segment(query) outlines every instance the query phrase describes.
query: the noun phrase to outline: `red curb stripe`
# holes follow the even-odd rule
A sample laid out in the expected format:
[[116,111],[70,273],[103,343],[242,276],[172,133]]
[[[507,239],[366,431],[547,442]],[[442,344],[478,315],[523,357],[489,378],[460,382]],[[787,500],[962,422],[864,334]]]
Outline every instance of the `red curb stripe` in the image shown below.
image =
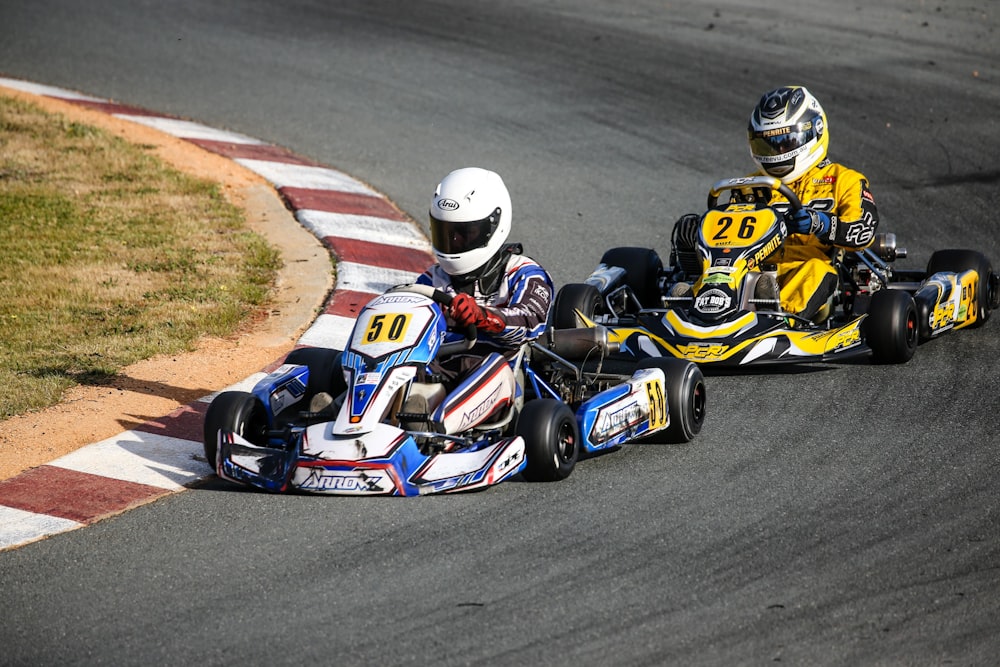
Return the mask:
[[187,141],[211,152],[230,159],[246,159],[267,161],[305,166],[322,167],[319,163],[301,157],[282,147],[272,145],[248,144],[202,139],[188,138]]
[[35,513],[62,518],[86,524],[108,515],[119,512],[173,492],[166,489],[45,465],[27,471],[16,477],[0,482],[0,505]]
[[341,316],[353,319],[357,317],[361,310],[367,303],[379,294],[373,293],[349,290],[337,290],[334,294],[324,310],[324,314]]
[[279,191],[294,210],[306,209],[337,213],[377,217],[406,222],[410,220],[390,203],[381,197],[355,193],[292,187],[281,187]]
[[425,271],[434,261],[431,254],[423,250],[341,237],[324,237],[323,242],[336,254],[338,261],[349,262],[385,268],[421,273]]
[[158,419],[147,421],[137,426],[132,430],[199,442],[203,439],[202,426],[207,408],[207,404],[196,402],[191,405],[182,406],[165,416]]
[[[263,368],[261,372],[268,374],[274,371],[282,365],[287,357],[285,354],[284,356]],[[207,406],[206,409],[207,412]]]

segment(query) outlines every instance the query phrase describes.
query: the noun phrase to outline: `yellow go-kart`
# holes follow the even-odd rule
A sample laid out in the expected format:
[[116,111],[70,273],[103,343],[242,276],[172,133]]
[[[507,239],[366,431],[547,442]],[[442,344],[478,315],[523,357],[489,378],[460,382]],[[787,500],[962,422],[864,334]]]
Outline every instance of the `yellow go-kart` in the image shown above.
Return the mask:
[[[874,363],[901,363],[910,360],[919,344],[951,330],[983,325],[1000,302],[1000,279],[985,256],[974,250],[943,250],[933,253],[925,271],[895,271],[893,261],[906,255],[892,234],[880,234],[870,248],[855,252],[839,252],[835,259],[840,281],[827,318],[819,323],[803,319],[781,309],[774,268],[765,262],[783,243],[788,234],[785,218],[803,206],[793,191],[770,175],[720,180],[709,190],[707,211],[681,232],[674,230],[670,266],[665,268],[655,249],[622,246],[607,251],[586,282],[567,284],[559,290],[552,310],[553,335],[570,336],[569,330],[599,328],[604,339],[624,358],[675,357],[703,364],[737,367],[750,365],[822,362],[868,354]],[[768,205],[773,191],[778,191],[790,202],[786,211]]]

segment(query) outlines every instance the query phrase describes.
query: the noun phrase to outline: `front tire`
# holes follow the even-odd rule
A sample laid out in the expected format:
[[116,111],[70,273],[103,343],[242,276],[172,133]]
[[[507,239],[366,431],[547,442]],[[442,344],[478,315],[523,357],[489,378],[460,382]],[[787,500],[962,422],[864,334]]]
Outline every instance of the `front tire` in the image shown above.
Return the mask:
[[637,369],[658,368],[663,371],[670,419],[670,424],[665,430],[649,436],[648,442],[656,443],[679,444],[691,441],[701,430],[706,414],[707,391],[703,374],[697,364],[686,360],[669,357],[650,357],[638,361]]
[[216,396],[211,403],[206,414],[203,430],[204,452],[209,465],[215,470],[217,466],[218,431],[234,432],[253,444],[262,446],[267,444],[267,433],[269,426],[266,408],[257,396],[243,391],[225,391]]
[[580,439],[578,427],[573,411],[563,403],[554,399],[538,399],[526,402],[518,418],[515,432],[525,440],[527,464],[521,475],[529,482],[549,482],[562,480],[570,475],[579,457],[580,451]]
[[905,363],[911,359],[918,345],[919,337],[917,311],[914,300],[909,293],[901,290],[884,289],[876,292],[872,295],[868,314],[862,326],[865,339],[872,352],[872,362],[879,364],[892,364]]
[[571,329],[585,326],[584,322],[581,321],[577,311],[588,319],[592,320],[603,303],[599,290],[591,284],[585,283],[571,283],[563,286],[556,295],[553,306],[552,324],[555,329]]
[[292,365],[303,365],[309,368],[308,386],[302,402],[306,406],[316,394],[327,392],[331,397],[337,397],[347,389],[343,374],[341,363],[342,352],[333,349],[316,347],[303,347],[291,351],[287,356],[284,363]]

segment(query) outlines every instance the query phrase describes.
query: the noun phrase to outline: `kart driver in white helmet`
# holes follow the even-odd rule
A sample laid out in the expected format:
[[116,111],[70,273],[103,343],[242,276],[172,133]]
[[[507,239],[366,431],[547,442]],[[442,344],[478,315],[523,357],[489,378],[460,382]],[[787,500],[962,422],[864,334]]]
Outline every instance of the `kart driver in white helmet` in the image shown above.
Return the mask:
[[[799,197],[804,208],[789,220],[789,236],[782,247],[766,261],[776,265],[781,304],[785,310],[820,323],[829,317],[838,280],[837,271],[832,261],[839,249],[859,250],[873,244],[878,224],[878,212],[866,178],[859,172],[827,159],[829,136],[826,116],[820,104],[805,87],[788,85],[763,94],[751,115],[748,130],[750,151],[762,172],[780,179]],[[784,198],[775,191],[771,204],[783,202]]]
[[433,250],[437,260],[417,281],[455,295],[449,314],[459,328],[473,323],[479,331],[484,344],[499,349],[513,348],[540,335],[544,329],[553,293],[553,282],[549,275],[537,262],[523,255],[520,244],[507,244],[512,218],[510,194],[500,176],[494,172],[479,168],[462,168],[449,173],[436,188],[429,211]]
[[[480,168],[461,168],[446,175],[435,190],[429,210],[432,245],[437,261],[415,281],[455,295],[447,314],[459,329],[476,325],[478,344],[467,354],[456,355],[435,364],[451,386],[458,380],[473,386],[486,380],[467,379],[473,376],[501,382],[513,393],[513,376],[505,355],[518,351],[522,343],[535,339],[544,331],[553,295],[553,280],[535,260],[523,255],[520,243],[507,243],[512,221],[511,197],[501,177],[495,172]],[[446,416],[443,422],[451,433],[450,419]]]

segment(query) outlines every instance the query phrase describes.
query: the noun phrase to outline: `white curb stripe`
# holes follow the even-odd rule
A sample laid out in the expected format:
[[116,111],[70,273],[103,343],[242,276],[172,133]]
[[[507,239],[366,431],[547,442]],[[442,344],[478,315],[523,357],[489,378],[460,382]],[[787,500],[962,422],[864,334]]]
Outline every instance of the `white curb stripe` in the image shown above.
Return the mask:
[[334,237],[370,241],[391,245],[399,245],[421,249],[431,252],[432,246],[425,236],[412,223],[376,217],[337,213],[305,209],[301,209],[296,212],[296,218],[310,231],[319,238]]
[[78,522],[63,518],[39,514],[0,505],[0,550],[30,542],[49,535],[76,529],[85,525]]
[[0,77],[0,85],[6,87],[23,91],[42,96],[57,97],[61,99],[87,101],[95,102],[104,104],[108,103],[108,100],[98,98],[85,95],[64,89],[17,80]]
[[338,262],[336,266],[337,280],[337,289],[342,289],[379,294],[397,285],[413,283],[422,273],[402,270],[377,267],[349,262]]
[[293,187],[363,194],[375,197],[381,197],[381,195],[361,182],[339,171],[323,167],[318,167],[244,158],[233,160],[263,177],[277,188]]
[[345,350],[356,319],[337,315],[327,314],[321,314],[299,340],[299,344],[308,347],[320,347],[341,350]]
[[150,116],[121,114],[113,114],[114,117],[147,126],[175,137],[185,139],[195,139],[225,142],[244,145],[264,145],[262,141],[237,133],[219,130],[192,122],[176,119]]
[[50,465],[80,472],[171,490],[181,490],[185,485],[209,474],[211,470],[206,462],[194,457],[204,458],[203,443],[163,435],[136,431],[128,431],[85,447],[53,461]]

